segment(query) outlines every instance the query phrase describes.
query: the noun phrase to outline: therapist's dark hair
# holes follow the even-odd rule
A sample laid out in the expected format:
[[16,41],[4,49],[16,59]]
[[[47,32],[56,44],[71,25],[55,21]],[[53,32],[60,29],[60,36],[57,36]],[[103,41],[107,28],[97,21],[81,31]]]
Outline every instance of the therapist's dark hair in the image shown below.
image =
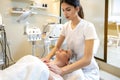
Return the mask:
[[84,19],[84,14],[83,9],[81,5],[79,0],[61,0],[61,2],[59,3],[63,4],[61,3],[66,3],[70,5],[76,7],[74,8],[79,7],[79,11],[78,14],[80,18]]

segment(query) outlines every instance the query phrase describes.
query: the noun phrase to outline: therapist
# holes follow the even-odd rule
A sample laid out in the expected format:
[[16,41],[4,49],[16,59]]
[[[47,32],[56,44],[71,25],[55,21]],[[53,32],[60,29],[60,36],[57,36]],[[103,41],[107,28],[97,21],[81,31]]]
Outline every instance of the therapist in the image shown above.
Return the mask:
[[94,42],[97,38],[98,39],[96,32],[96,31],[93,24],[83,19],[84,17],[83,11],[81,6],[79,0],[61,0],[61,7],[65,17],[66,17],[67,20],[68,18],[68,22],[65,23],[61,32],[61,34],[58,40],[56,45],[49,54],[42,59],[45,62],[49,61],[55,54],[56,51],[60,49],[61,46],[65,39],[66,39],[66,44],[68,49],[70,49],[75,60],[76,61],[71,64],[61,68],[57,67],[53,67],[55,66],[53,65],[48,64],[50,70],[58,74],[63,75],[69,74],[75,71],[80,70],[81,70],[81,74],[80,75],[82,79],[74,79],[77,80],[99,80],[99,68],[94,58],[93,49]]

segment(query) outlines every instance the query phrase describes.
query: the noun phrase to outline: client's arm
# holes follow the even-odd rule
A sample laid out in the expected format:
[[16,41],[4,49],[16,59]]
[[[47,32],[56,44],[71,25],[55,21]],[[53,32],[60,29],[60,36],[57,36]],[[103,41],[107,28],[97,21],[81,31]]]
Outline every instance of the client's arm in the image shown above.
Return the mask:
[[53,75],[51,74],[49,74],[49,80],[54,80]]

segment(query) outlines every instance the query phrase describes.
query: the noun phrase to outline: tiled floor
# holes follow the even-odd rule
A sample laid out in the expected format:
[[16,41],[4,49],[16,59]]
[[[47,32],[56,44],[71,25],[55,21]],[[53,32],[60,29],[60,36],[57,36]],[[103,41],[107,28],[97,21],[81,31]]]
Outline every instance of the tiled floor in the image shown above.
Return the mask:
[[113,75],[102,70],[100,70],[100,72],[101,80],[120,80],[120,78]]

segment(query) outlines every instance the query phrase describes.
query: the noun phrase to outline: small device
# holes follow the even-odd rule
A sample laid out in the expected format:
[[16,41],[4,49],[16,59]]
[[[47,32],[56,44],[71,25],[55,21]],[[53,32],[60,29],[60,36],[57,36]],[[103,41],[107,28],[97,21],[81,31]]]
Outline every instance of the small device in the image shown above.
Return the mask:
[[54,25],[49,25],[50,27],[49,32],[50,30],[49,38],[58,38],[60,36],[61,30],[63,25],[61,24],[52,24]]
[[41,40],[41,33],[40,29],[36,27],[31,27],[33,28],[27,28],[27,29],[26,33],[27,31],[28,41],[36,41]]

